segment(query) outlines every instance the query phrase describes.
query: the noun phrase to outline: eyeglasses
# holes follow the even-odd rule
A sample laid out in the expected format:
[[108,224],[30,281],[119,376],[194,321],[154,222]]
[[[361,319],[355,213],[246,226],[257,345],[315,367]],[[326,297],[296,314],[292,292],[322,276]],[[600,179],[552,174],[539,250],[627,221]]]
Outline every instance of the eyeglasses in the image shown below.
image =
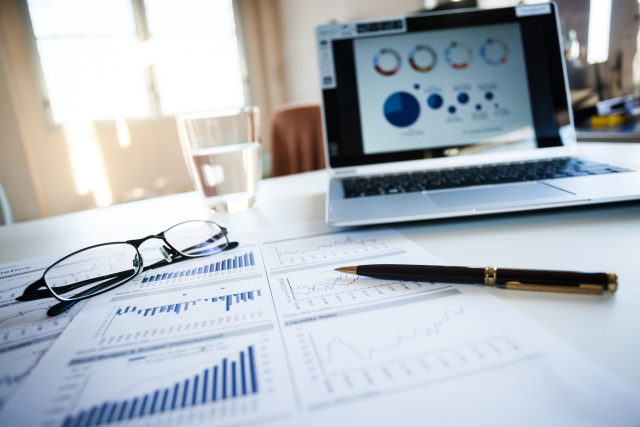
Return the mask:
[[[54,305],[46,312],[50,316],[58,315],[80,301],[109,291],[130,281],[139,273],[189,259],[207,256],[237,247],[239,242],[228,242],[227,229],[211,221],[193,220],[177,224],[160,233],[139,239],[117,242],[104,243],[88,247],[72,253],[60,259],[47,268],[40,279],[26,287],[22,295],[17,298],[18,301],[28,301],[51,297],[55,298],[61,302]],[[147,266],[143,266],[143,259],[138,248],[145,242],[152,239],[159,239],[164,243],[159,249],[164,259]]]

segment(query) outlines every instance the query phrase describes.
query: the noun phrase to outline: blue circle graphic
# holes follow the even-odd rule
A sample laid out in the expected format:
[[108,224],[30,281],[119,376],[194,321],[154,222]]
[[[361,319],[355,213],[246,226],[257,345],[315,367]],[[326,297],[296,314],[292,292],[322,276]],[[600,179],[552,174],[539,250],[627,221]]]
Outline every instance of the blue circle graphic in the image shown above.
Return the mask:
[[384,114],[387,120],[393,125],[397,127],[406,127],[412,125],[417,120],[420,113],[420,108],[419,103],[414,96],[406,92],[397,92],[390,95],[386,100],[384,104]]
[[459,103],[464,104],[468,103],[469,99],[469,95],[467,94],[468,93],[462,92],[458,94],[457,99]]
[[480,104],[476,104],[475,107],[476,110],[479,111],[482,109],[482,105]]
[[491,100],[495,97],[494,96],[493,92],[489,91],[488,90],[485,94],[485,98],[490,101]]
[[441,95],[435,93],[430,95],[427,99],[427,103],[430,108],[434,109],[438,109],[443,105],[444,101]]
[[457,111],[456,107],[452,105],[448,107],[448,112],[452,114],[453,114]]

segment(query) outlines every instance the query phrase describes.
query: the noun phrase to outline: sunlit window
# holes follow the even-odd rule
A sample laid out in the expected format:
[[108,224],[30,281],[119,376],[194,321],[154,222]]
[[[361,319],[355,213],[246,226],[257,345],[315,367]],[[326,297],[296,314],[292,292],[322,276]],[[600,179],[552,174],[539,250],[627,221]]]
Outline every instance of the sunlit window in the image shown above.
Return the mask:
[[232,0],[27,0],[44,81],[45,95],[54,121],[59,123],[82,120],[116,119],[165,115],[216,108],[243,106],[244,102],[243,77]]

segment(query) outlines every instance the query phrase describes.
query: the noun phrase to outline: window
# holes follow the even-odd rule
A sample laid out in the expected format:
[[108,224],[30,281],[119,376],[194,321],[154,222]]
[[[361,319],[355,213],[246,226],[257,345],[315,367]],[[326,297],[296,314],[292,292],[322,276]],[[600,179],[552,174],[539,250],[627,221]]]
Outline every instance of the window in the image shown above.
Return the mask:
[[98,120],[166,115],[207,109],[242,106],[245,102],[242,64],[238,44],[232,0],[27,0],[45,85],[45,98],[55,123],[83,120]]

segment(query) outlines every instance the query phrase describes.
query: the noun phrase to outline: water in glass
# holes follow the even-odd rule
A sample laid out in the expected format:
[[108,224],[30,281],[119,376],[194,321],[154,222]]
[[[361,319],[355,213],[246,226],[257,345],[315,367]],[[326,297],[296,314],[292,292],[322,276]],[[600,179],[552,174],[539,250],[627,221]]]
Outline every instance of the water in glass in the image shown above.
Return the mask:
[[198,190],[203,194],[208,205],[217,210],[233,211],[246,209],[253,204],[260,173],[259,151],[260,144],[256,142],[247,142],[243,143],[229,144],[189,150]]

